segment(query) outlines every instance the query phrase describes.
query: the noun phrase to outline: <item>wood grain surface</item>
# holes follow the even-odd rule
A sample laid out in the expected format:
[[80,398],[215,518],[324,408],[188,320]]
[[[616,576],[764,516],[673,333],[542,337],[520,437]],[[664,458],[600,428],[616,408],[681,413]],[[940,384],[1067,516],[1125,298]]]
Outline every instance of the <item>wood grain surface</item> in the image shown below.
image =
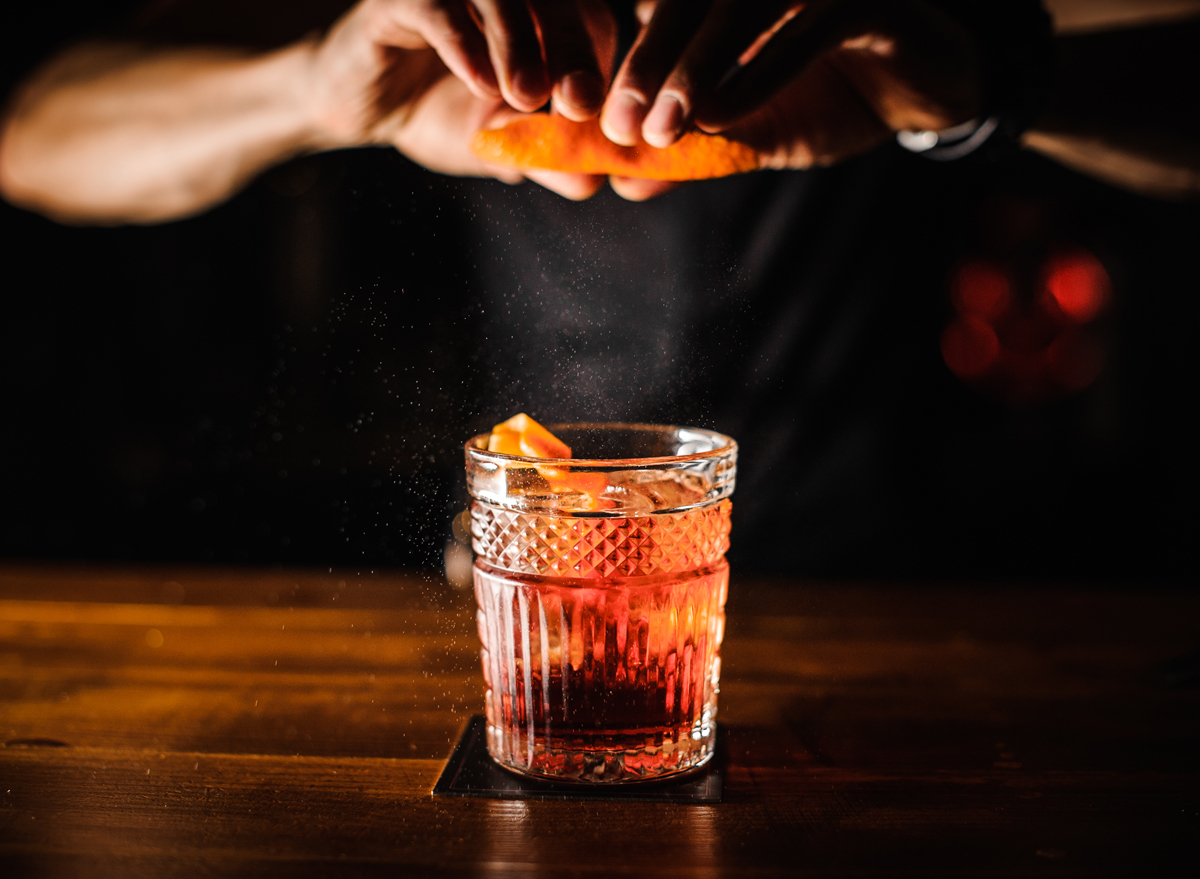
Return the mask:
[[483,704],[471,597],[434,578],[347,572],[7,566],[0,575],[0,876],[413,876],[1198,875],[1200,869],[1200,600],[1190,593],[759,582],[733,580],[719,717],[729,732],[724,802],[718,805],[480,800],[432,797],[431,789],[466,718]]

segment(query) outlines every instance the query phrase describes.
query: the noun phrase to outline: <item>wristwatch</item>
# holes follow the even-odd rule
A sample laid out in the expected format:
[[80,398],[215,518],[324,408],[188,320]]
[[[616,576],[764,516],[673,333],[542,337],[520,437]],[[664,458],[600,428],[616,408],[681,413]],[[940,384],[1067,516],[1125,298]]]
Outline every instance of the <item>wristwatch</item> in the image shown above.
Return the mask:
[[901,130],[896,134],[897,141],[903,148],[937,161],[952,161],[967,156],[983,146],[1000,127],[1000,118],[994,114],[984,118],[977,118],[940,131],[926,130]]

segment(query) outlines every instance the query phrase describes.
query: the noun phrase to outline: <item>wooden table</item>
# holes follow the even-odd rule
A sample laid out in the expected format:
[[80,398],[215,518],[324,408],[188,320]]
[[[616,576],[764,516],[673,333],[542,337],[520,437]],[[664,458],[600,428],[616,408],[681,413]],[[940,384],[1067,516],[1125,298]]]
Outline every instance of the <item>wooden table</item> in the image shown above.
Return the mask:
[[365,875],[773,876],[799,874],[1200,875],[1200,675],[1195,658],[1172,662],[1200,648],[1200,598],[1186,593],[830,585],[733,580],[720,717],[729,732],[724,801],[719,805],[491,800],[432,797],[431,789],[467,717],[482,707],[472,598],[432,578],[259,570],[0,567],[0,788],[0,876]]

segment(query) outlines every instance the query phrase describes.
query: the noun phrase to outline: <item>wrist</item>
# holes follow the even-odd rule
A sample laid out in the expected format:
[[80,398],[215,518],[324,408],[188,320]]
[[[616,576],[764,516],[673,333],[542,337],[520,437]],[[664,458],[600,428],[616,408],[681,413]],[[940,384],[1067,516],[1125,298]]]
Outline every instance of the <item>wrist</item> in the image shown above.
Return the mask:
[[[1016,144],[1023,132],[1032,126],[1046,106],[1054,83],[1056,68],[1056,52],[1051,18],[1039,0],[925,0],[957,22],[974,40],[980,59],[982,94],[982,110],[974,121],[977,132],[987,132],[969,149],[951,150],[943,156],[931,149],[927,154],[932,158],[956,158],[974,151],[987,143]],[[953,138],[937,146],[954,146]],[[924,136],[945,132],[919,132]]]
[[344,123],[345,112],[338,113],[336,96],[332,95],[321,53],[321,41],[314,37],[310,37],[279,51],[281,65],[286,68],[286,98],[295,119],[298,152],[306,153],[361,145],[361,140],[355,131]]

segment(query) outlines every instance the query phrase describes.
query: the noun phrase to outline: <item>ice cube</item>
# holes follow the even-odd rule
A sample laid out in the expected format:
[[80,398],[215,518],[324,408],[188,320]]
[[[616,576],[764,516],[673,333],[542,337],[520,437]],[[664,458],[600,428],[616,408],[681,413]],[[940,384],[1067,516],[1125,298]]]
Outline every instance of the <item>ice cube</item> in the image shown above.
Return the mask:
[[640,472],[611,474],[611,484],[602,496],[615,502],[617,510],[634,514],[644,514],[693,505],[702,502],[709,488],[704,480],[694,475],[672,471],[638,471]]

